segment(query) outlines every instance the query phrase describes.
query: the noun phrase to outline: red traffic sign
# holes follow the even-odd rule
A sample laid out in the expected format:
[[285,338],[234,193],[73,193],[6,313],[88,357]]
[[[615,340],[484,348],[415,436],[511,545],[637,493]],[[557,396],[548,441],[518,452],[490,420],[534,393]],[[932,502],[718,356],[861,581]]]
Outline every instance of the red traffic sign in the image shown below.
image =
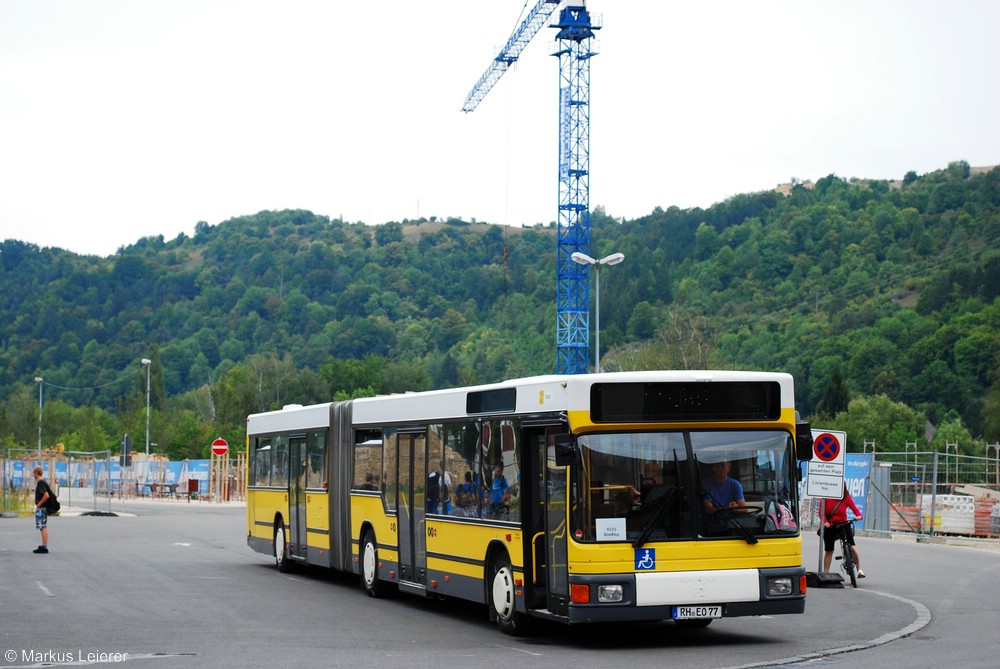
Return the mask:
[[820,435],[814,439],[814,453],[822,462],[831,462],[836,461],[841,454],[841,445],[839,439],[834,435],[827,432]]
[[227,441],[221,438],[217,438],[212,444],[211,448],[213,455],[220,456],[227,455],[229,447]]

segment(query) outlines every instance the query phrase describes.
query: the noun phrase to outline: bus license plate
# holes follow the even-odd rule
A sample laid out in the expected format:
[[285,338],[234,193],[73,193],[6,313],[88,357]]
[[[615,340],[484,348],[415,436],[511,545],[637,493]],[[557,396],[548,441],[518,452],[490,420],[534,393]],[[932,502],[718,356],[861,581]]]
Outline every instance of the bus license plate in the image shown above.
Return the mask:
[[677,606],[673,607],[673,619],[697,619],[722,618],[722,609],[721,605],[712,605],[710,606]]

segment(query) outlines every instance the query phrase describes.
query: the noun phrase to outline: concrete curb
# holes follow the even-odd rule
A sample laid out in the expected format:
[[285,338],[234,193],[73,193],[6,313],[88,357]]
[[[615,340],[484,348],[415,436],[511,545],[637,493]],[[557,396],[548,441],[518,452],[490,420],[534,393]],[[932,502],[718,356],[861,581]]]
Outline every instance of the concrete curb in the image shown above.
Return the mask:
[[852,644],[784,658],[728,667],[719,669],[758,669],[764,667],[781,666],[818,661],[833,656],[877,647],[913,634],[928,625],[931,620],[931,614],[928,608],[921,603],[895,595],[868,590],[858,590],[857,592],[889,598],[908,605],[914,609],[916,617],[912,623],[898,630],[892,631],[873,639]]

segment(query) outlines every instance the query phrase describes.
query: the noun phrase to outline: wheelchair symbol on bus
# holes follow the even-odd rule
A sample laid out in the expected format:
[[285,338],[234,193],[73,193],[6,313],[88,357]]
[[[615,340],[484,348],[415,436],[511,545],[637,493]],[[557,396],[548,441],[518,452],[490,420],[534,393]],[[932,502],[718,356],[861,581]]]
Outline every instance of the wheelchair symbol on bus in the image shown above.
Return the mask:
[[635,552],[635,570],[651,570],[655,569],[655,549],[637,549]]

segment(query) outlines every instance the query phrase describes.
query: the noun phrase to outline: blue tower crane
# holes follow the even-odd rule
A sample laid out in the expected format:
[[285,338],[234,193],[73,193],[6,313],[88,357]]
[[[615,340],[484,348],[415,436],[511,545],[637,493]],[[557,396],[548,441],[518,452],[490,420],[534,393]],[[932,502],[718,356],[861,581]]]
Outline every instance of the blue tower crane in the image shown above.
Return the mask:
[[[557,276],[556,373],[587,373],[589,354],[589,312],[590,296],[588,268],[571,260],[574,252],[589,254],[590,232],[589,188],[590,60],[597,53],[591,49],[591,39],[600,26],[595,24],[584,5],[567,5],[560,11],[558,21],[549,27],[558,28],[556,56],[560,63],[559,92],[559,187],[557,233]],[[462,111],[473,111],[558,6],[561,0],[539,0],[511,36],[469,94]]]

